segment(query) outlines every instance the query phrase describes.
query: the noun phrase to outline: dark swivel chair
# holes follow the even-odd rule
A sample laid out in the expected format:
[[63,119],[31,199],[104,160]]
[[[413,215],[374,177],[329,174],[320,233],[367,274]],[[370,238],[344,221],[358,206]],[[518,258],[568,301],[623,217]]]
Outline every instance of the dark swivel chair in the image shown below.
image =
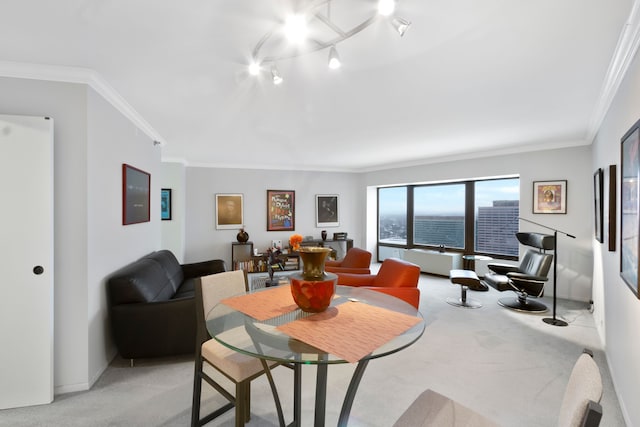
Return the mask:
[[489,272],[484,276],[484,282],[499,291],[515,291],[518,297],[502,298],[497,302],[504,307],[520,311],[535,312],[542,312],[547,311],[547,306],[537,301],[533,301],[528,297],[541,297],[544,291],[544,287],[553,259],[553,254],[544,252],[554,249],[554,235],[536,233],[520,232],[515,235],[522,245],[529,246],[537,249],[528,249],[525,254],[519,266],[515,266],[506,264],[488,263]]

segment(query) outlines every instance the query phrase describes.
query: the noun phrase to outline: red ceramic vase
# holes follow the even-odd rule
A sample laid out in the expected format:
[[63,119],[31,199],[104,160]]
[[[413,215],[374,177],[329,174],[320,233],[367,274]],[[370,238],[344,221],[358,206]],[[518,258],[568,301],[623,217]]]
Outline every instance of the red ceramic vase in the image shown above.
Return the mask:
[[300,273],[294,273],[290,277],[292,297],[301,310],[315,313],[324,311],[328,308],[335,293],[335,288],[337,280],[337,275],[324,272],[324,267],[325,259],[332,249],[323,247],[301,247],[299,253],[303,263],[303,271]]

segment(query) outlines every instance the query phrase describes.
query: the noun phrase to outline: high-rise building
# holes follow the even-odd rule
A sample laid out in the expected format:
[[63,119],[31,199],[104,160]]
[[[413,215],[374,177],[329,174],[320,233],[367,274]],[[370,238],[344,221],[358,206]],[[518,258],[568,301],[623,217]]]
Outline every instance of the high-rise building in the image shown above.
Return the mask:
[[518,231],[519,200],[496,200],[491,207],[479,207],[476,222],[476,251],[487,253],[495,253],[518,256],[518,242],[514,234]]

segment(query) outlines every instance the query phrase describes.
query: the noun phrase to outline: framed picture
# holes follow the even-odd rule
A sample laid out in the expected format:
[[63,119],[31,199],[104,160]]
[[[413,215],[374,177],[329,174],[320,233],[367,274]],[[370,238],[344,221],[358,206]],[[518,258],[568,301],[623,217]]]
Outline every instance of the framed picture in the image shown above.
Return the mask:
[[621,204],[620,220],[621,226],[621,237],[620,241],[621,255],[620,267],[621,277],[637,297],[640,297],[638,277],[638,250],[640,227],[639,205],[638,182],[640,178],[640,160],[638,151],[640,147],[640,121],[638,121],[623,135],[621,142]]
[[291,231],[295,230],[295,191],[283,190],[267,190],[267,231]]
[[123,188],[122,195],[123,199],[122,204],[122,221],[123,225],[128,225],[150,221],[150,174],[127,164],[122,164],[122,182]]
[[215,213],[216,229],[238,229],[243,228],[244,223],[243,218],[244,207],[243,204],[243,194],[215,194]]
[[594,229],[595,237],[598,242],[603,243],[604,239],[603,238],[603,190],[604,172],[602,168],[599,168],[594,174],[594,221],[595,219]]
[[608,195],[609,199],[608,216],[608,250],[612,252],[616,252],[616,240],[617,236],[616,223],[617,216],[616,212],[617,194],[616,196],[617,188],[617,165],[609,165],[609,187]]
[[171,202],[172,204],[171,195],[171,189],[163,188],[161,191],[161,220],[172,220],[172,209]]
[[334,195],[316,195],[316,227],[335,227],[339,226],[338,205],[338,195],[332,194]]
[[533,214],[566,214],[567,210],[567,180],[560,180],[558,181],[533,181]]

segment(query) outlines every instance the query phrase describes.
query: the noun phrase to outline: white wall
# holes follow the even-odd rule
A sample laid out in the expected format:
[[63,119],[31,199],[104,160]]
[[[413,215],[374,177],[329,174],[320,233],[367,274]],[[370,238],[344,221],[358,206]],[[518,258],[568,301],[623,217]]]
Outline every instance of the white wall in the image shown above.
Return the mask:
[[[616,221],[617,239],[616,252],[609,252],[607,244],[594,243],[594,316],[605,345],[607,359],[625,420],[629,426],[640,425],[640,407],[636,402],[640,392],[640,341],[637,337],[637,328],[640,323],[640,301],[620,277],[620,192],[621,168],[620,161],[621,138],[626,132],[640,117],[640,64],[637,54],[600,128],[593,146],[592,169],[603,168],[606,172],[609,165],[613,164],[617,165],[617,217],[612,219]],[[608,173],[605,173],[605,206],[609,204],[608,184]],[[608,242],[607,225],[609,219],[607,209],[605,209],[605,242]]]
[[161,231],[162,237],[161,247],[172,251],[180,263],[184,262],[185,244],[185,213],[186,175],[185,166],[181,163],[163,162],[161,168],[161,183],[162,188],[168,188],[172,190],[172,219],[161,221]]
[[[591,298],[592,264],[592,249],[593,231],[591,226],[592,204],[592,194],[591,147],[583,146],[579,147],[446,162],[367,173],[362,182],[360,192],[371,197],[375,197],[372,187],[383,185],[447,181],[512,175],[516,174],[520,176],[520,216],[559,230],[565,231],[577,237],[573,239],[558,235],[558,297],[588,302]],[[533,194],[533,181],[567,180],[567,214],[532,214]],[[520,229],[545,233],[553,233],[548,230],[520,221]],[[367,202],[367,223],[375,222],[375,203]],[[375,233],[369,233],[367,237],[366,247],[370,250],[375,250]],[[545,285],[545,295],[553,295],[553,279]]]
[[[54,289],[54,381],[56,393],[87,389],[106,367],[115,352],[108,331],[104,277],[110,272],[144,254],[158,248],[160,242],[159,197],[159,181],[153,181],[159,174],[159,151],[153,148],[150,139],[137,132],[130,122],[108,105],[86,85],[0,77],[0,113],[51,116],[54,120],[54,260],[55,266]],[[129,163],[152,173],[152,192],[157,195],[158,203],[152,203],[152,222],[124,227],[121,224],[121,163]]]
[[[293,233],[320,238],[321,229],[326,229],[330,239],[334,231],[348,232],[348,237],[354,239],[354,245],[360,245],[362,224],[359,207],[362,197],[358,193],[358,178],[355,174],[296,171],[250,170],[188,167],[186,174],[186,211],[185,222],[186,228],[185,259],[189,262],[218,258],[225,260],[231,269],[231,242],[236,241],[237,230],[215,230],[215,193],[242,193],[244,200],[244,217],[245,227],[255,248],[263,250],[267,248],[273,239],[281,239],[284,245]],[[295,231],[289,232],[266,232],[267,214],[267,200],[266,193],[269,190],[295,190]],[[315,194],[339,194],[339,227],[316,228],[315,201]]]
[[[110,274],[122,266],[160,247],[160,174],[160,147],[156,147],[151,139],[136,128],[133,124],[92,89],[88,89],[87,115],[87,176],[88,186],[87,191],[88,267],[86,284],[88,295],[86,316],[88,339],[88,386],[94,383],[116,353],[111,337],[106,290],[106,280]],[[122,166],[124,162],[151,174],[150,222],[122,226]]]

